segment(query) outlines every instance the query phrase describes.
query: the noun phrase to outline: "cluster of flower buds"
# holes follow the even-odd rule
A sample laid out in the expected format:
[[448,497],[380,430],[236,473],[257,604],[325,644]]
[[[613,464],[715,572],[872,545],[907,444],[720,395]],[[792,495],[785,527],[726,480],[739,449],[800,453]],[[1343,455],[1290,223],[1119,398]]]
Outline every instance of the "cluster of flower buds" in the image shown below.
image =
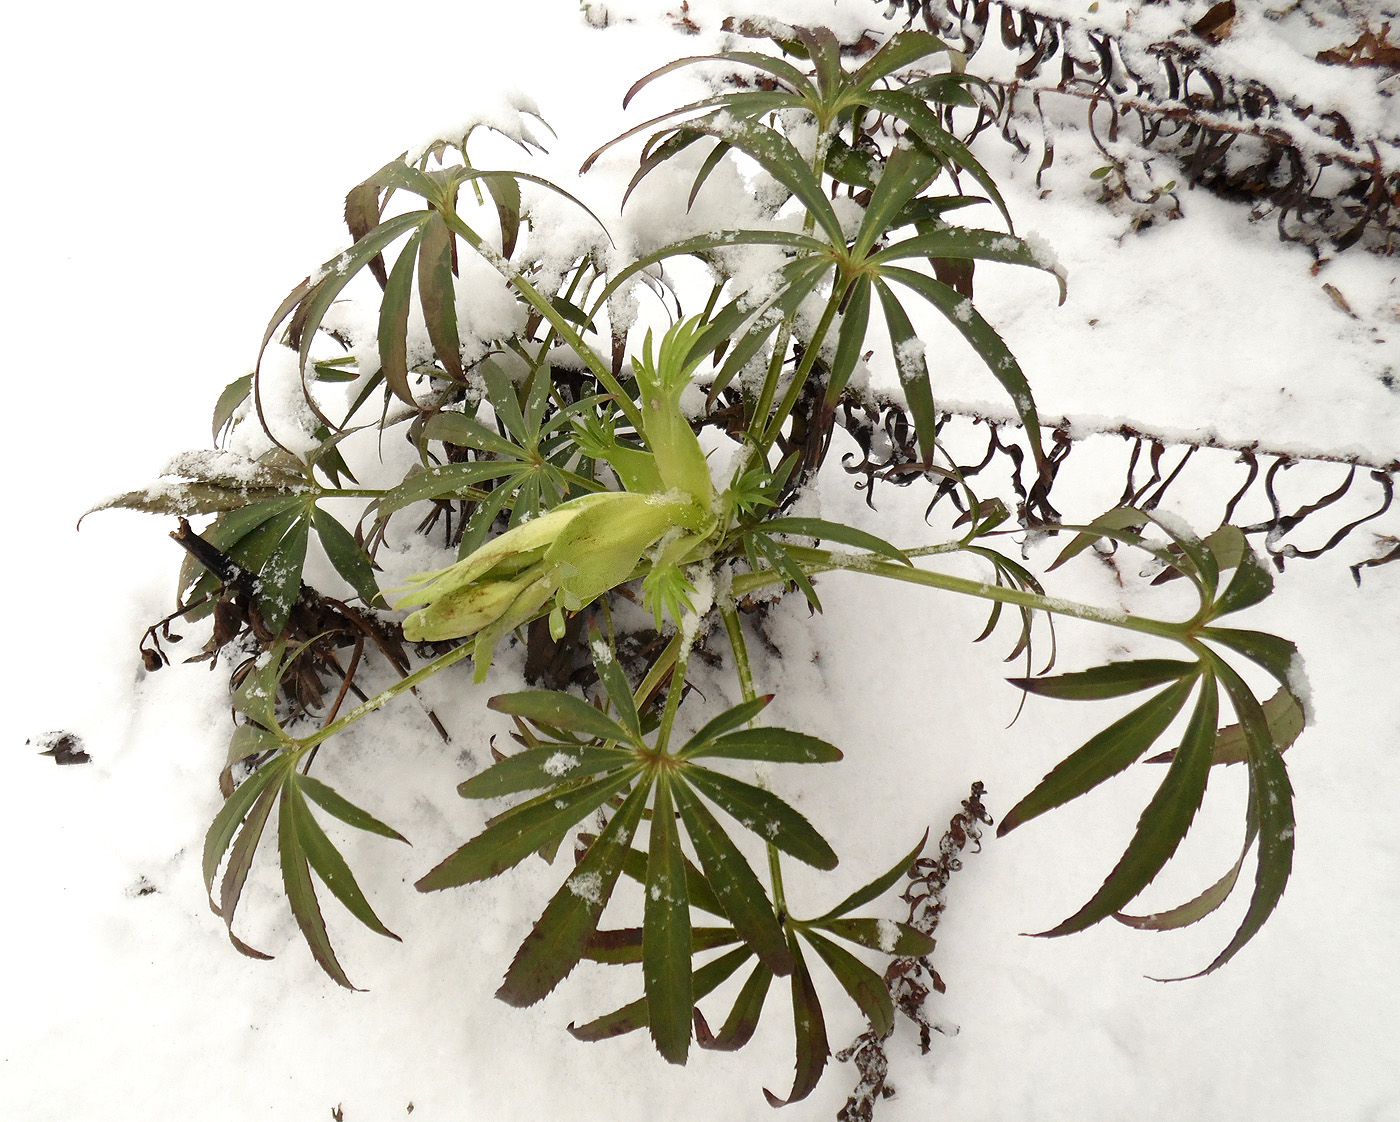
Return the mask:
[[678,402],[700,357],[694,354],[699,322],[679,322],[666,333],[655,358],[649,333],[640,359],[632,360],[641,399],[645,450],[602,445],[599,458],[609,459],[626,490],[585,494],[513,527],[450,567],[412,576],[395,608],[415,608],[404,621],[404,636],[413,642],[477,637],[473,654],[478,680],[485,675],[496,643],[514,629],[548,612],[556,637],[563,631],[563,612],[575,612],[613,588],[641,575],[651,577],[643,587],[659,625],[664,609],[674,616],[691,607],[687,593],[694,591],[681,569],[709,558],[722,535],[718,504],[705,455]]

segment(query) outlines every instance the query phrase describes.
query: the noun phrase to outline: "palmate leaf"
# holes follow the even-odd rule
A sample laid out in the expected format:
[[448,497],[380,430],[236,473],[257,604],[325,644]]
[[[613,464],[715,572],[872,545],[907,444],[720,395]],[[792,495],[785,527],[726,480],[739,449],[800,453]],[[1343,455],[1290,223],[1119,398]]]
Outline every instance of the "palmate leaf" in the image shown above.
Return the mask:
[[524,943],[520,946],[496,996],[511,1005],[522,1006],[533,1004],[549,993],[573,968],[584,955],[603,910],[610,899],[644,809],[648,791],[642,784],[632,791],[563,886],[552,899]]
[[[288,752],[264,764],[233,791],[207,831],[203,853],[203,876],[215,912],[224,918],[232,942],[243,953],[263,960],[271,957],[245,944],[232,930],[236,911],[262,835],[275,804],[278,808],[278,850],[288,902],[316,961],[337,984],[353,989],[331,947],[310,874],[311,869],[355,917],[376,933],[398,939],[376,916],[345,861],[314,818],[305,798],[309,797],[334,816],[359,829],[402,841],[404,837],[320,781],[301,774],[295,769],[302,752]],[[216,906],[212,898],[213,882],[226,852],[228,856]]]
[[1215,673],[1208,669],[1201,675],[1199,695],[1179,750],[1163,782],[1144,811],[1127,849],[1101,888],[1086,905],[1069,918],[1040,935],[1055,936],[1077,932],[1118,911],[1142,891],[1168,861],[1187,832],[1202,799],[1207,784],[1218,717],[1218,690]]

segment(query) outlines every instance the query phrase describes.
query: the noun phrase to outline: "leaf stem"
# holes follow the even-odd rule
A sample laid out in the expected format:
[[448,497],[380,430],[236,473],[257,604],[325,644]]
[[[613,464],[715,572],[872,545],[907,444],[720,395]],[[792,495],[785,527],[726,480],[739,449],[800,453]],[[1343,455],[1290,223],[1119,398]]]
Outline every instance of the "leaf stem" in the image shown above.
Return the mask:
[[[1042,595],[1024,590],[885,561],[872,554],[847,554],[806,547],[786,546],[788,553],[809,574],[837,571],[859,572],[922,585],[989,600],[1100,623],[1180,641],[1185,638],[1192,621],[1174,622],[1135,616],[1095,606]],[[737,575],[733,579],[733,595],[737,599],[758,589],[782,582],[783,577],[770,568]],[[904,550],[911,557],[954,551],[960,547],[944,545]]]

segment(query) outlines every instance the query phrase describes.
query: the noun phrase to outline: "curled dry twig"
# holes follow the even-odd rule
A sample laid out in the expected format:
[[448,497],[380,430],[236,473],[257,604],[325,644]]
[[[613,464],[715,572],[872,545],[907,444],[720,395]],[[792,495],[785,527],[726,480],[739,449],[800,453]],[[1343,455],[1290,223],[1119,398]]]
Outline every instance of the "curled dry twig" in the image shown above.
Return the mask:
[[[994,825],[982,802],[985,786],[977,780],[941,838],[936,856],[918,859],[908,872],[909,882],[900,898],[908,905],[908,925],[932,937],[946,907],[946,890],[952,875],[962,867],[960,854],[969,843],[979,852],[982,827]],[[872,1122],[875,1102],[895,1093],[887,1081],[888,1061],[883,1037],[870,1028],[836,1056],[839,1061],[854,1061],[861,1079],[837,1117],[839,1122]],[[897,1009],[919,1026],[921,1047],[925,1054],[930,1048],[932,1031],[946,1031],[926,1016],[923,1005],[931,992],[945,993],[945,985],[927,956],[895,959],[885,972],[885,982]]]
[[[971,57],[981,48],[995,17],[1003,45],[1018,55],[1013,78],[988,82],[1000,96],[995,112],[979,117],[978,130],[996,121],[1004,138],[1028,155],[1034,146],[1017,126],[1031,116],[1041,123],[1039,178],[1054,161],[1053,129],[1047,127],[1045,99],[1072,98],[1084,103],[1085,120],[1094,141],[1131,196],[1124,170],[1130,159],[1144,165],[1148,151],[1172,152],[1190,183],[1253,203],[1260,214],[1273,210],[1281,237],[1318,247],[1329,239],[1338,251],[1360,243],[1382,253],[1394,253],[1400,204],[1400,132],[1378,130],[1372,136],[1337,109],[1306,104],[1253,76],[1227,73],[1209,47],[1229,35],[1234,3],[1217,4],[1206,18],[1166,39],[1151,41],[1130,32],[1116,33],[1035,10],[1034,5],[1011,0],[891,0],[890,13],[902,8]],[[1357,43],[1319,54],[1318,64],[1395,68],[1396,48],[1366,27]]]

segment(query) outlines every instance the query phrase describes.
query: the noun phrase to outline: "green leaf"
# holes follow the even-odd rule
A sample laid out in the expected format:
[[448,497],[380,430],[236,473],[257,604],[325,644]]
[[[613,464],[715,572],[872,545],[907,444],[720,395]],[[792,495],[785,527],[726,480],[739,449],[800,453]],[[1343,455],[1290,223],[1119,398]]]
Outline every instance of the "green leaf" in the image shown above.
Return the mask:
[[632,734],[615,720],[581,698],[559,691],[531,690],[493,696],[488,702],[488,708],[526,719],[537,725],[577,733],[607,741],[632,743]]
[[1104,537],[1110,537],[1116,540],[1126,540],[1134,544],[1140,543],[1140,536],[1137,532],[1147,521],[1146,516],[1134,507],[1117,507],[1106,512],[1097,518],[1075,536],[1050,565],[1046,571],[1055,570]]
[[839,859],[831,847],[800,813],[775,795],[758,787],[696,765],[686,765],[683,770],[684,779],[764,841],[817,868],[830,869],[837,865]]
[[1195,662],[1165,659],[1142,659],[1107,664],[1081,671],[1049,677],[1007,679],[1010,683],[1030,693],[1058,699],[1093,700],[1122,696],[1185,677],[1198,671]]
[[752,546],[754,551],[763,557],[786,584],[792,585],[801,590],[805,598],[815,611],[822,611],[821,604],[811,580],[800,564],[795,561],[784,547],[765,534],[756,531],[745,535],[745,543]]
[[[611,965],[640,963],[642,959],[643,931],[640,927],[597,932],[591,935],[585,955],[592,961]],[[739,942],[739,937],[732,927],[697,927],[691,926],[691,956]],[[640,881],[645,883],[645,855],[639,853],[642,865]],[[688,886],[693,886],[695,880],[688,878]],[[691,906],[697,906],[692,899]]]
[[1228,647],[1244,655],[1270,673],[1279,684],[1297,693],[1294,687],[1299,684],[1295,679],[1302,674],[1301,661],[1296,647],[1292,642],[1275,635],[1251,630],[1211,627],[1201,629],[1199,637]]
[[290,844],[303,853],[314,871],[351,914],[372,931],[399,941],[399,937],[384,926],[372,909],[344,858],[331,842],[313,816],[305,799],[301,787],[302,778],[293,768],[283,789],[278,833],[290,830],[294,834]]
[[475,489],[476,484],[510,475],[519,469],[516,465],[494,461],[447,464],[410,475],[377,501],[377,511],[381,519],[413,503],[429,499],[460,498],[479,500],[485,498],[485,493]]
[[824,402],[826,408],[833,408],[848,384],[863,350],[869,321],[872,282],[869,275],[864,274],[856,279],[846,298],[846,303],[838,328],[836,353],[832,362]]
[[463,447],[468,447],[493,455],[515,460],[519,460],[522,449],[476,418],[457,412],[439,412],[429,419],[423,430],[423,439],[428,440],[437,440]]
[[890,288],[881,278],[873,282],[880,298],[899,379],[910,414],[914,422],[923,463],[931,463],[935,452],[938,429],[937,415],[922,342],[918,338],[907,314]]
[[225,387],[216,403],[212,419],[212,432],[213,440],[217,445],[224,430],[231,425],[234,414],[238,408],[248,397],[252,387],[253,375],[250,373],[234,380]]
[[369,607],[375,605],[380,592],[374,575],[373,564],[368,554],[334,516],[317,507],[312,510],[312,522],[325,553],[335,569]]
[[419,891],[432,891],[491,878],[511,868],[565,832],[629,785],[638,773],[634,768],[588,782],[572,789],[560,791],[554,799],[543,799],[509,811],[493,820],[488,827],[440,863],[415,884]]
[[[615,1011],[580,1026],[570,1023],[567,1030],[578,1040],[596,1041],[622,1035],[644,1027],[647,1023],[647,1005],[644,997]],[[740,947],[701,967],[692,974],[692,996],[695,1001],[701,999],[728,979],[753,953],[749,947]]]
[[1196,675],[1177,681],[1097,734],[1048,773],[1038,786],[1013,807],[1003,818],[997,829],[998,838],[1027,821],[1078,797],[1130,766],[1163,734],[1185,704],[1195,684]]
[[[884,267],[879,271],[882,277],[912,289],[941,311],[950,324],[965,337],[1009,396],[1023,425],[1038,466],[1045,463],[1035,402],[1029,384],[1016,359],[999,335],[971,304],[952,288],[923,274],[899,267]],[[881,285],[882,297],[886,289]]]
[[237,724],[231,738],[225,766],[230,767],[253,756],[276,751],[282,743],[275,734],[255,723]]
[[[344,206],[344,216],[347,227],[354,241],[358,241],[367,236],[379,224],[380,214],[379,188],[369,183],[360,183],[347,193]],[[370,269],[382,288],[386,285],[387,279],[382,257],[377,257],[369,262]]]
[[1001,212],[1010,229],[1012,221],[1004,200],[992,177],[972,155],[969,149],[944,129],[938,113],[917,96],[904,90],[873,88],[863,98],[871,107],[906,122],[915,136],[945,160],[967,171]]
[[1214,618],[1250,607],[1262,601],[1272,593],[1274,585],[1273,575],[1252,550],[1246,547],[1232,578],[1224,590],[1211,607],[1210,618]]
[[[518,950],[495,996],[517,1007],[532,1005],[553,990],[581,959],[615,886],[645,806],[649,788],[640,783],[629,795],[553,899]],[[689,980],[688,956],[685,957],[686,976]]]
[[685,1064],[690,1041],[693,1000],[690,964],[691,934],[686,872],[672,798],[671,774],[661,771],[656,780],[645,888],[643,936],[643,971],[650,1033],[657,1049],[669,1063]]
[[780,1099],[765,1087],[764,1093],[769,1105],[776,1108],[794,1103],[807,1097],[818,1083],[830,1052],[820,1001],[806,964],[795,940],[789,937],[790,949],[795,963],[791,978],[791,987],[796,1043],[796,1058],[794,1086],[786,1099]]
[[767,694],[739,704],[730,708],[709,721],[693,736],[688,740],[681,750],[680,755],[692,754],[700,747],[730,731],[741,728],[757,717],[760,712],[770,703],[775,695]]
[[[687,889],[691,906],[722,918],[727,918],[726,912],[703,874],[687,857],[685,863],[687,871]],[[646,854],[635,849],[628,853],[623,872],[637,883],[644,885],[646,878]]]
[[440,214],[434,214],[423,229],[418,261],[419,297],[429,337],[439,360],[451,378],[460,381],[463,377],[455,302],[455,287],[453,263],[453,234]]
[[852,84],[861,89],[870,89],[880,80],[931,54],[947,52],[948,46],[937,37],[924,31],[906,30],[892,35],[851,77]]
[[839,937],[884,954],[903,957],[914,957],[930,954],[934,948],[935,942],[931,936],[903,922],[869,918],[842,918],[823,921],[815,921],[808,927],[819,927]]
[[[304,370],[308,362],[310,348],[324,316],[349,281],[367,264],[403,233],[421,227],[428,217],[424,212],[418,211],[396,217],[383,223],[343,253],[323,264],[320,271],[320,279],[306,290],[304,297],[295,302],[302,319],[298,347],[300,368]],[[280,314],[269,325],[268,338],[287,313],[279,309]],[[264,343],[259,355],[254,384],[257,388]]]
[[792,143],[775,130],[765,125],[730,114],[712,114],[708,117],[686,122],[685,129],[716,137],[751,157],[785,188],[796,196],[826,234],[833,245],[845,245],[845,239],[840,222],[815,175]]
[[1113,918],[1124,925],[1138,929],[1159,931],[1178,929],[1195,923],[1211,914],[1221,906],[1233,891],[1249,850],[1252,846],[1256,833],[1252,826],[1245,845],[1233,867],[1220,879],[1196,897],[1179,906],[1147,916],[1138,916],[1115,913]]
[[590,643],[594,664],[609,700],[616,711],[619,722],[637,738],[641,738],[641,723],[630,683],[613,649],[595,628],[590,633]]
[[[1268,727],[1273,747],[1281,754],[1293,744],[1305,728],[1306,722],[1304,710],[1297,698],[1283,686],[1260,706]],[[1212,763],[1216,765],[1228,765],[1247,761],[1249,738],[1242,724],[1236,723],[1220,729],[1217,734]],[[1169,762],[1175,754],[1173,750],[1150,758],[1147,762],[1154,763]]]
[[551,787],[605,771],[610,771],[638,763],[638,755],[630,750],[579,745],[550,744],[540,747],[527,749],[498,761],[484,771],[460,784],[457,791],[463,798],[484,799],[530,790]]
[[684,784],[678,784],[673,793],[688,835],[709,883],[728,918],[744,941],[776,974],[785,975],[794,968],[791,954],[769,898],[751,867],[714,817],[697,797]]
[[764,532],[772,534],[786,534],[828,540],[870,552],[907,565],[913,564],[909,557],[901,550],[877,536],[847,525],[818,518],[782,516],[766,520],[761,525]]
[[753,729],[743,729],[713,738],[693,749],[688,744],[678,755],[684,759],[713,758],[743,759],[802,764],[809,763],[832,763],[843,759],[843,754],[836,747],[820,739],[782,728],[761,727]]
[[291,756],[269,761],[245,779],[225,802],[207,831],[202,853],[202,869],[206,891],[210,893],[212,907],[219,912],[212,899],[213,884],[218,868],[236,833],[247,817],[256,800],[274,780],[280,783],[285,776]]
[[928,831],[926,830],[919,843],[897,863],[884,873],[851,894],[823,915],[809,922],[814,925],[827,926],[829,921],[846,914],[882,896],[902,877],[909,873],[922,852],[928,840]]
[[1066,279],[1058,267],[1020,238],[990,230],[948,227],[920,233],[875,252],[869,258],[869,265],[880,265],[913,257],[949,259],[987,260],[1039,269],[1054,275],[1059,285],[1061,305],[1066,297]]
[[414,231],[397,258],[381,300],[378,327],[378,340],[381,372],[391,392],[407,404],[416,408],[417,404],[408,381],[407,350],[407,326],[411,303],[413,274],[423,236],[422,229]]
[[749,1042],[757,1026],[774,974],[764,963],[758,962],[744,983],[728,1017],[717,1035],[713,1035],[698,1008],[694,1011],[697,1044],[708,1050],[731,1051],[738,1050]]
[[310,798],[333,816],[358,829],[409,844],[406,838],[398,832],[346,799],[328,785],[309,775],[302,774],[297,776],[297,783],[302,794]]
[[332,979],[345,988],[355,990],[339,963],[329,939],[311,878],[307,857],[299,844],[298,831],[285,825],[295,812],[292,808],[295,798],[294,785],[284,784],[281,791],[280,816],[283,824],[278,833],[278,845],[284,888],[292,913],[315,960]]
[[897,144],[886,161],[851,247],[851,256],[858,260],[869,258],[874,245],[890,232],[892,222],[906,206],[940,172],[940,162],[908,144]]
[[257,604],[264,623],[272,635],[280,634],[285,626],[292,606],[300,594],[302,583],[302,574],[308,543],[310,520],[303,513],[295,519],[258,574]]
[[1122,857],[1098,892],[1080,911],[1041,935],[1056,936],[1077,932],[1116,912],[1138,895],[1153,879],[1171,857],[1190,826],[1207,786],[1218,715],[1218,690],[1214,673],[1203,674],[1199,696],[1183,738],[1182,745],[1164,780],[1140,818],[1137,829]]
[[894,1006],[883,978],[848,951],[813,931],[807,930],[802,933],[865,1016],[877,1038],[884,1039],[894,1030]]
[[1217,657],[1212,657],[1212,663],[1246,732],[1250,786],[1251,809],[1257,814],[1259,854],[1254,888],[1243,920],[1227,946],[1198,976],[1210,973],[1224,965],[1257,934],[1280,900],[1291,874],[1295,828],[1292,789],[1283,760],[1273,743],[1267,719],[1250,689],[1233,669]]
[[480,176],[480,181],[484,183],[496,206],[501,234],[501,255],[509,260],[514,252],[521,224],[522,199],[518,181],[510,174]]

